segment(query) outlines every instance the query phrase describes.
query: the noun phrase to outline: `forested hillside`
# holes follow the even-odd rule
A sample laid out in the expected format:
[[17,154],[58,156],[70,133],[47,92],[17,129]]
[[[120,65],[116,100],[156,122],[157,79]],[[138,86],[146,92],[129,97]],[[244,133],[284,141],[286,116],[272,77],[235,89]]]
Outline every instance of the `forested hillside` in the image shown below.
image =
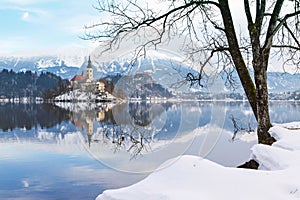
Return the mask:
[[69,80],[65,80],[58,76],[48,72],[39,74],[30,71],[22,72],[17,73],[11,70],[9,71],[5,69],[0,72],[0,97],[10,98],[19,97],[43,97],[48,98],[54,95],[58,94],[62,92],[66,89]]

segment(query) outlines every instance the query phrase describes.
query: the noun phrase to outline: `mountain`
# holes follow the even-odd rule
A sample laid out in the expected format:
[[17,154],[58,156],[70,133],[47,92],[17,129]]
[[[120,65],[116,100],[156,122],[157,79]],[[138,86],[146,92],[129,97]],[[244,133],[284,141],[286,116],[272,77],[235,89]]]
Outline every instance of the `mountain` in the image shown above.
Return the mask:
[[[205,87],[200,87],[196,84],[190,88],[190,83],[186,81],[186,74],[191,73],[195,76],[197,76],[197,71],[195,70],[179,56],[166,51],[161,51],[147,50],[147,56],[134,59],[133,54],[128,54],[119,57],[109,62],[103,62],[101,57],[98,58],[97,53],[91,54],[91,58],[94,71],[94,75],[95,79],[110,77],[129,75],[134,75],[138,72],[145,72],[151,75],[155,82],[166,88],[172,92],[193,92],[197,91],[204,92],[208,92],[210,86],[207,86],[209,81],[208,77],[203,77],[201,84]],[[44,72],[50,72],[65,79],[71,79],[74,75],[84,73],[87,65],[88,57],[83,53],[79,53],[74,55],[64,56],[47,56],[25,57],[0,57],[0,71],[3,69],[12,70],[16,72],[23,72],[28,70],[39,73]],[[300,89],[300,86],[297,85],[300,79],[300,74],[293,74],[278,72],[268,72],[268,84],[270,93],[292,92]],[[237,88],[234,92],[243,93],[236,71],[231,74],[237,81]],[[229,88],[221,87],[216,91],[221,91],[232,92]],[[226,73],[221,72],[222,82],[226,82]]]
[[[300,80],[300,74],[294,74],[279,72],[268,72],[267,75],[268,81],[268,85],[269,93],[276,93],[293,92],[300,89],[300,85],[298,84]],[[243,90],[236,71],[234,70],[232,74],[231,75],[236,82],[236,88],[238,88],[234,91],[238,93],[243,93]],[[225,80],[226,78],[226,73],[222,71],[221,75]],[[250,75],[254,81],[253,75],[253,71],[250,71]]]
[[58,56],[40,56],[36,57],[0,57],[0,70],[6,69],[8,70],[12,70],[15,72],[21,72],[30,71],[39,73],[44,72],[49,72],[61,77],[64,79],[69,79],[78,73],[79,69],[84,61],[85,58],[76,56],[68,59],[66,58],[61,58]]
[[292,92],[300,89],[299,80],[300,82],[300,74],[294,74],[278,72],[269,72],[268,75],[268,82],[269,92],[272,93],[273,93]]
[[[159,84],[170,91],[175,92],[208,91],[206,87],[201,87],[197,84],[191,86],[189,82],[186,79],[187,74],[190,73],[194,74],[195,76],[199,73],[188,65],[184,60],[184,59],[176,55],[168,53],[169,52],[149,50],[147,52],[147,56],[134,59],[133,60],[134,56],[129,54],[125,56],[120,57],[108,63],[103,63],[99,58],[99,62],[97,59],[92,59],[94,70],[94,76],[97,78],[112,77],[121,76],[125,79],[129,76],[134,76],[140,73],[144,73],[151,77],[155,83]],[[201,82],[202,85],[206,86],[207,79],[205,77]],[[128,80],[123,80],[125,82]]]
[[[157,83],[169,88],[173,88],[173,90],[177,90],[179,87],[183,91],[189,90],[189,84],[184,84],[186,74],[190,72],[197,74],[197,72],[187,65],[183,65],[179,57],[174,57],[174,55],[169,55],[164,52],[158,53],[154,51],[150,51],[146,58],[140,58],[131,63],[132,55],[127,55],[116,59],[108,63],[102,63],[101,58],[98,60],[94,58],[98,56],[91,55],[92,64],[94,69],[94,78],[98,79],[110,76],[122,75],[120,76],[129,75],[133,75],[137,72],[146,72],[150,74]],[[77,74],[85,73],[88,59],[88,56],[70,56],[66,57],[58,56],[47,56],[25,57],[15,57],[0,57],[0,71],[4,69],[11,70],[15,72],[21,72],[30,71],[39,73],[44,72],[49,72],[62,77],[64,79],[72,79]],[[195,85],[194,89],[199,89],[199,87]]]
[[[94,68],[96,72],[96,77],[111,76],[122,75],[122,76],[130,74],[133,75],[139,72],[145,72],[151,75],[155,81],[171,91],[194,92],[208,92],[214,82],[215,77],[211,78],[203,76],[201,83],[204,87],[202,89],[197,83],[192,87],[190,89],[190,84],[185,80],[186,74],[191,73],[195,76],[199,73],[191,67],[184,59],[177,55],[168,52],[149,50],[147,52],[147,56],[133,60],[133,55],[128,55],[117,58],[109,63],[102,63],[101,60],[93,60]],[[268,79],[269,93],[273,93],[292,92],[300,89],[300,85],[296,84],[300,81],[300,74],[294,74],[279,72],[268,72]],[[229,93],[233,92],[238,93],[244,93],[242,88],[236,71],[234,69],[232,73],[222,71],[219,76],[222,77],[221,83],[217,91]],[[226,78],[229,73],[236,81],[236,89],[234,90],[226,85]],[[251,75],[253,79],[253,71],[250,71]]]

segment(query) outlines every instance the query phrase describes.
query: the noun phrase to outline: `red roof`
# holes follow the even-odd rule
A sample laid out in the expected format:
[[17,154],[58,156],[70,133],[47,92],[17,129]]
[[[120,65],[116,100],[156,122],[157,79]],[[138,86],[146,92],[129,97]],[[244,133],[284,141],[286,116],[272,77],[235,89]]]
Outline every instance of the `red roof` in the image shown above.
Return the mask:
[[75,75],[71,80],[71,81],[84,82],[86,81],[86,77],[83,75]]

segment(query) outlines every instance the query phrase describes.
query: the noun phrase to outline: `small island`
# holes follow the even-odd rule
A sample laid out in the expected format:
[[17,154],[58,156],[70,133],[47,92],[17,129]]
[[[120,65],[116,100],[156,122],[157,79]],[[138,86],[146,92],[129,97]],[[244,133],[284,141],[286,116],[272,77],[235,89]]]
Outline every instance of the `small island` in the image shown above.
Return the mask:
[[109,84],[113,84],[112,83],[106,80],[101,79],[97,80],[94,80],[94,73],[91,60],[89,55],[88,64],[86,68],[86,76],[82,71],[82,74],[78,75],[78,74],[73,77],[70,81],[67,92],[64,93],[57,96],[53,99],[56,102],[111,102],[116,100],[116,96],[115,98],[106,88]]

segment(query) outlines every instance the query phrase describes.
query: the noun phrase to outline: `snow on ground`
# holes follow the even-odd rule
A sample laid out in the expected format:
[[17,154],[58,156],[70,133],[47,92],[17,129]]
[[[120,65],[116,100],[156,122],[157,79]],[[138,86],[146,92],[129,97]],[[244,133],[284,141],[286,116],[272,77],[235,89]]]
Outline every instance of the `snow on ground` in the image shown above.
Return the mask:
[[259,170],[255,170],[224,167],[201,157],[187,155],[175,158],[166,162],[174,162],[170,165],[164,163],[167,167],[160,170],[156,171],[140,182],[128,187],[115,190],[107,190],[97,197],[97,200],[158,200],[180,200],[184,199],[195,200],[203,199],[208,200],[233,199],[254,200],[281,200],[300,199],[300,175],[299,171],[300,167],[300,130],[295,130],[295,127],[300,127],[300,122],[296,123],[291,123],[293,130],[289,129],[289,124],[279,125],[275,125],[270,131],[278,141],[271,146],[258,144],[253,146],[251,157],[258,161],[260,165]]

